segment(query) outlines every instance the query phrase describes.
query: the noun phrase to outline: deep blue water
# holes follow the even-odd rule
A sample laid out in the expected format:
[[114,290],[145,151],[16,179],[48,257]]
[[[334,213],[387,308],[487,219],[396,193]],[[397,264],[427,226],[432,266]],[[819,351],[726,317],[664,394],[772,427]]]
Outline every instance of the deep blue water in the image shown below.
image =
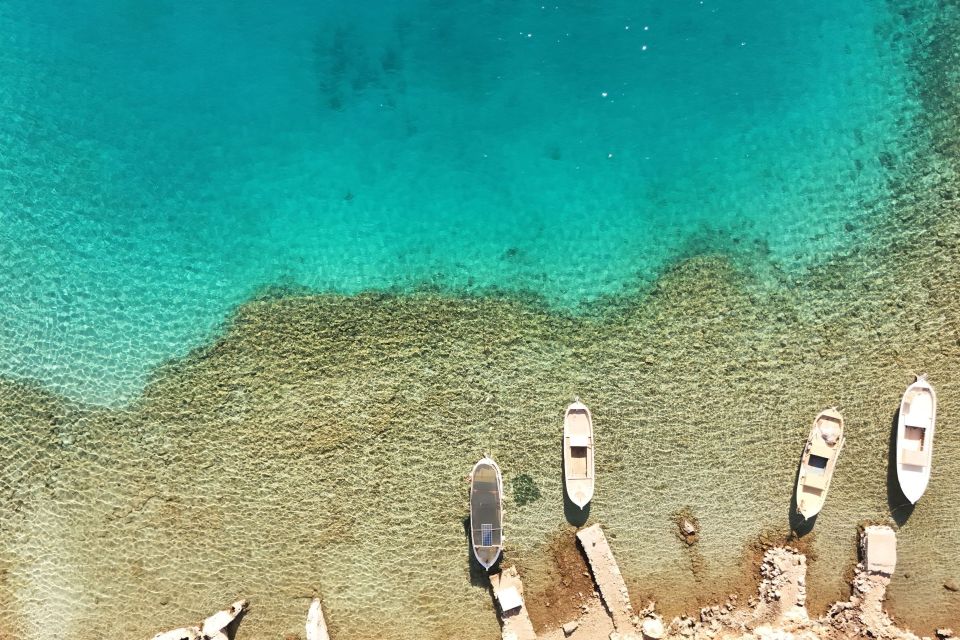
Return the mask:
[[0,294],[0,374],[31,379],[89,401],[120,402],[138,392],[150,367],[208,339],[232,308],[261,287],[278,284],[347,293],[435,284],[454,290],[533,290],[561,308],[637,288],[679,257],[705,251],[728,253],[742,262],[798,271],[854,241],[861,216],[887,186],[883,154],[895,154],[914,111],[908,72],[894,36],[899,27],[883,2],[861,0],[833,3],[704,0],[587,2],[306,2],[46,1],[0,1]]

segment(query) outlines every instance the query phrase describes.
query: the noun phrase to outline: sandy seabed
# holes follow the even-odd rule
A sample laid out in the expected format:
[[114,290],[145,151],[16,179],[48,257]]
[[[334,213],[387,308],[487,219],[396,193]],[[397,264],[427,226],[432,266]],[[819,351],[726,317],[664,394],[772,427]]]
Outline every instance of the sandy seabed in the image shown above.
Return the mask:
[[[959,627],[960,595],[944,586],[957,580],[960,563],[960,440],[954,427],[960,420],[960,159],[956,33],[926,24],[922,92],[927,117],[885,200],[863,215],[864,242],[802,274],[744,269],[737,256],[699,255],[680,261],[651,286],[571,316],[518,296],[466,296],[440,291],[346,297],[270,291],[238,308],[223,336],[184,359],[159,368],[140,399],[118,410],[84,406],[18,381],[0,385],[0,638],[45,638],[53,628],[64,638],[146,637],[244,596],[257,603],[243,630],[255,637],[299,632],[309,599],[322,592],[334,638],[492,638],[499,633],[486,589],[470,560],[465,538],[466,488],[461,479],[481,454],[493,454],[506,474],[508,562],[521,566],[531,601],[549,602],[565,579],[556,546],[577,525],[604,521],[635,601],[657,600],[666,619],[723,601],[735,590],[742,602],[755,589],[750,554],[758,540],[796,543],[808,558],[806,611],[817,619],[848,598],[855,525],[885,521],[899,528],[902,556],[886,596],[896,622],[929,635],[942,626]],[[915,510],[906,505],[889,478],[889,440],[899,397],[914,373],[927,373],[940,395],[934,474],[928,491]],[[815,412],[830,404],[842,407],[850,430],[827,505],[812,529],[797,526],[789,500],[803,443]],[[564,511],[559,471],[560,412],[575,394],[591,404],[597,424],[598,494],[586,515]],[[674,516],[685,510],[697,518],[703,532],[695,554],[675,535]],[[957,24],[956,7],[945,2],[943,25]],[[416,618],[415,630],[396,623]]]

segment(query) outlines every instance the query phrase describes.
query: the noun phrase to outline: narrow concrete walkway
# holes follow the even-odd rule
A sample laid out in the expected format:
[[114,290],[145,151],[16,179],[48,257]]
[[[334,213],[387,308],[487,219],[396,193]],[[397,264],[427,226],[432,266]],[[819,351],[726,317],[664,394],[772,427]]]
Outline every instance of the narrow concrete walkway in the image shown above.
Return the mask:
[[523,597],[523,585],[516,568],[511,566],[500,573],[491,576],[490,581],[498,607],[501,611],[502,635],[502,640],[536,640],[536,635],[525,604],[505,612],[502,610],[501,595],[509,598],[511,586],[522,599]]
[[592,570],[594,581],[599,590],[617,631],[629,632],[633,630],[632,618],[634,614],[627,589],[616,561],[600,526],[596,524],[578,532],[577,537],[583,547]]

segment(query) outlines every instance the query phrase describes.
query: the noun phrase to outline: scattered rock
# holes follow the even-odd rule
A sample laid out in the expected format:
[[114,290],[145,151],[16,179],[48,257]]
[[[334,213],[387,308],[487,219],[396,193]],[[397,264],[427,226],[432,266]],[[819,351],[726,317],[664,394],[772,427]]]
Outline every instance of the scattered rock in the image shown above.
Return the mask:
[[673,519],[678,528],[678,537],[689,546],[696,544],[699,540],[700,527],[699,522],[689,507],[685,507],[674,515]]
[[951,579],[951,580],[946,581],[943,585],[944,588],[952,592],[960,591],[960,586],[956,581]]
[[659,640],[665,636],[665,628],[660,618],[656,616],[650,616],[645,619],[641,625],[641,629],[643,636],[646,640]]
[[570,621],[563,625],[562,629],[565,636],[570,636],[579,626],[579,621]]

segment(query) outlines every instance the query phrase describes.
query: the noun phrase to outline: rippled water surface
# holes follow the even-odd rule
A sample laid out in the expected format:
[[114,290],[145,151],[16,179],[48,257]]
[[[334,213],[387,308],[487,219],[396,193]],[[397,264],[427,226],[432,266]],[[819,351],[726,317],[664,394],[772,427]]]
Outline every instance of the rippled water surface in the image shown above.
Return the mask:
[[[310,596],[322,593],[333,631],[350,638],[496,637],[496,622],[480,576],[470,568],[464,535],[465,473],[483,452],[498,458],[507,485],[507,560],[521,564],[533,602],[559,604],[554,550],[573,543],[559,480],[559,416],[574,394],[591,404],[597,423],[599,488],[587,521],[605,523],[636,599],[655,598],[672,614],[742,586],[750,544],[786,534],[797,460],[814,414],[839,403],[851,431],[826,509],[800,543],[812,554],[810,586],[814,609],[842,595],[858,523],[894,518],[901,529],[901,563],[890,606],[909,625],[957,624],[958,595],[943,588],[960,562],[958,439],[951,423],[960,414],[958,230],[953,53],[960,22],[951,3],[698,1],[540,4],[519,2],[201,2],[101,0],[86,2],[0,2],[0,638],[138,637],[184,623],[243,595],[255,602],[245,630],[261,638],[298,631]],[[935,476],[915,512],[887,484],[887,446],[898,397],[915,372],[928,371],[941,397]],[[693,551],[676,539],[672,517],[689,508],[704,527]]]
[[636,288],[677,257],[708,250],[742,253],[748,262],[769,261],[786,268],[818,261],[857,236],[846,229],[884,191],[900,140],[915,114],[903,21],[881,2],[854,1],[835,8],[802,2],[633,2],[544,4],[495,1],[461,4],[409,1],[358,6],[348,2],[204,3],[99,1],[84,3],[7,1],[1,6],[6,40],[2,61],[3,227],[0,238],[9,286],[0,289],[1,306],[14,309],[0,341],[0,370],[97,403],[131,399],[152,366],[207,340],[231,308],[262,287],[278,284],[349,293],[430,283],[459,290],[533,290],[562,308]]

